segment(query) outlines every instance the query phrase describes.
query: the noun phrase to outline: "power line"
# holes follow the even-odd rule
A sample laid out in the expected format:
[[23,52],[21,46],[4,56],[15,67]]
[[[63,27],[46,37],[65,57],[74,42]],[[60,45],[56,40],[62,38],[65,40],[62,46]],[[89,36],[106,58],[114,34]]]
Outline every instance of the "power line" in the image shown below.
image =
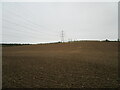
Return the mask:
[[[16,16],[20,18],[24,21],[29,22],[27,23],[32,24],[28,26],[32,26],[31,25],[35,27],[36,26],[37,26],[36,29],[37,27],[40,31],[42,27],[43,28],[45,29],[45,27],[48,31],[50,29],[42,25],[40,25],[36,23],[35,23],[32,21],[23,16],[20,15],[9,11],[6,12],[9,12],[11,14],[12,13]],[[56,33],[52,33],[50,31],[49,34],[53,34],[56,35]],[[47,34],[49,33],[47,32],[45,32]],[[43,32],[43,33],[44,33],[44,32]]]
[[[45,35],[52,37],[54,36],[52,35],[56,36],[58,35],[54,32],[47,32],[42,30],[41,32],[41,28],[49,30],[51,28],[46,27],[46,25],[44,26],[45,25],[40,25],[37,23],[33,22],[33,20],[31,20],[25,17],[24,16],[14,12],[15,11],[10,12],[8,9],[8,13],[12,14],[10,15],[14,14],[15,16],[14,20],[16,18],[18,18],[19,21],[20,19],[23,23],[22,24],[19,22],[12,22],[15,20],[12,21],[6,18],[7,17],[2,18],[5,23],[7,22],[7,23],[12,24],[15,26],[11,28],[10,27],[6,27],[6,26],[4,23],[6,29],[7,28],[12,30],[12,28],[16,27],[20,27],[25,29],[25,31],[24,30],[20,29],[22,30],[19,30],[20,28],[17,30],[16,30],[19,35],[19,32],[25,35],[31,36],[31,38],[35,36],[35,39],[36,38],[40,39],[39,38],[38,34],[39,35],[42,35],[47,36]],[[27,31],[31,33],[29,34],[27,34],[24,32]],[[63,36],[63,40],[62,40],[64,43],[64,34],[61,36]],[[4,34],[8,34],[9,35],[8,33],[4,33]],[[25,23],[29,23],[27,24],[23,24]],[[37,36],[34,35],[36,35],[37,33]],[[15,35],[16,36],[18,36],[16,38],[19,36]],[[11,35],[12,37],[12,34]]]
[[[20,26],[18,27],[24,28],[28,30],[30,31],[28,32],[39,34],[48,35],[50,36],[54,34],[51,33],[43,32],[35,28],[31,28],[25,25],[22,25],[18,23],[12,22],[9,20],[4,19],[2,20],[10,24],[14,24],[16,26]],[[4,25],[4,24],[3,23],[3,25]],[[37,32],[38,33],[36,33],[36,32]]]

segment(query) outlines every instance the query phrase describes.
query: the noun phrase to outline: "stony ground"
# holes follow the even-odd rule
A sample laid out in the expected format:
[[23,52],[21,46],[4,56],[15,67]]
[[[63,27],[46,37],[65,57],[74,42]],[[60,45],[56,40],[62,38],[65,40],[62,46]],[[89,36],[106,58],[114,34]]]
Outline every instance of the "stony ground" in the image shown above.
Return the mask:
[[31,88],[29,87],[36,88],[87,88],[114,88],[118,87],[117,77],[118,51],[117,53],[118,46],[117,42],[72,42],[70,43],[62,43],[54,44],[36,45],[14,46],[10,47],[10,46],[3,47],[3,59],[2,63],[3,67],[3,88]]

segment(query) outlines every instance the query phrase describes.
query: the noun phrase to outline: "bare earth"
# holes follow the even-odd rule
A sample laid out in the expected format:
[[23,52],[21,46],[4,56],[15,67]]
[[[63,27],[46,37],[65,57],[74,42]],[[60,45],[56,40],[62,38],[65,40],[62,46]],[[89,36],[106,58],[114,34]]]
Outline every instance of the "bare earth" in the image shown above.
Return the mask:
[[69,43],[61,43],[55,44],[37,45],[33,45],[13,46],[3,47],[3,55],[2,59],[3,71],[3,88],[85,88],[114,88],[118,87],[117,76],[118,70],[117,72],[118,54],[118,46],[117,42],[73,42]]

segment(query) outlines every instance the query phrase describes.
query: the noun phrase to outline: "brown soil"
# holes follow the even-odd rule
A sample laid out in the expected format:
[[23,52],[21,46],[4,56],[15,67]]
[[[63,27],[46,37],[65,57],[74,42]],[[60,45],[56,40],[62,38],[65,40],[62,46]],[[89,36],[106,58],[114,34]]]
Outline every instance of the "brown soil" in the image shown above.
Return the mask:
[[2,59],[3,71],[3,88],[85,88],[114,88],[118,87],[117,76],[118,78],[117,72],[118,74],[117,70],[118,64],[117,66],[118,54],[118,46],[117,42],[73,42],[69,43],[62,43],[54,44],[34,45],[13,46],[11,47],[3,47],[3,55]]

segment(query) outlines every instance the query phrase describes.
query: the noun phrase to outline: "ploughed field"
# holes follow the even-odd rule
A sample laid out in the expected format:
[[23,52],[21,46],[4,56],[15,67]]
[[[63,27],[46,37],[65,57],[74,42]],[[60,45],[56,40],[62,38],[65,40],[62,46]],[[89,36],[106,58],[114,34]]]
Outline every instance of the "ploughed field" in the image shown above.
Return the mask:
[[117,77],[118,70],[117,72],[118,62],[118,46],[117,42],[73,42],[69,43],[64,43],[52,44],[34,45],[12,46],[7,46],[3,47],[2,63],[2,67],[3,71],[2,76],[3,81],[2,82],[3,88],[85,88],[102,88],[114,88],[118,87]]

